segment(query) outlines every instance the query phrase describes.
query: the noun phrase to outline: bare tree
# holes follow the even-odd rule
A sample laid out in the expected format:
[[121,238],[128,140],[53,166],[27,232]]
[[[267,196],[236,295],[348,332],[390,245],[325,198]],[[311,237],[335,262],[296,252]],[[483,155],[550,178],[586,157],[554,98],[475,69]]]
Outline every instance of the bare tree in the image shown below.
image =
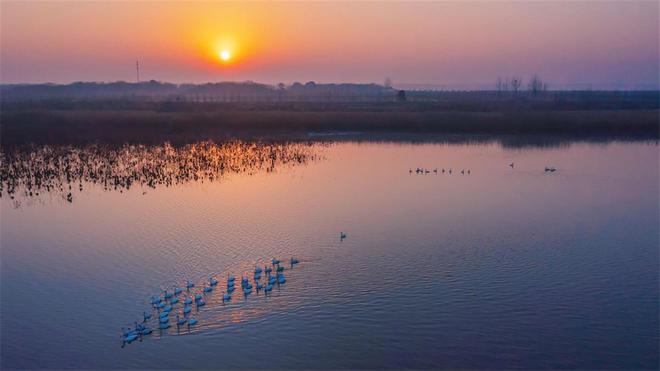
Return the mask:
[[515,77],[511,77],[510,83],[512,91],[515,93],[518,93],[522,84],[522,79],[518,77],[514,76]]
[[504,84],[502,78],[498,76],[496,84],[496,88],[498,92],[498,93],[502,93],[504,90],[503,88]]
[[543,82],[541,78],[536,74],[534,74],[530,80],[528,84],[528,89],[531,93],[535,95],[546,91],[547,89],[547,84]]

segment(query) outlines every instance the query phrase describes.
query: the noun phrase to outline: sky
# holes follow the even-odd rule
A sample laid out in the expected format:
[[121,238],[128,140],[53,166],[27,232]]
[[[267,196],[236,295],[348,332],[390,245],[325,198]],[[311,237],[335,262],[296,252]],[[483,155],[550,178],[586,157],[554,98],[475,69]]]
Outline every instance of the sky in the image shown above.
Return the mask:
[[[253,81],[269,83],[316,82],[383,82],[388,76],[396,86],[462,88],[486,88],[493,87],[498,76],[519,76],[526,79],[537,72],[552,88],[659,88],[659,3],[655,1],[533,1],[395,2],[284,2],[255,3],[142,1],[82,2],[66,1],[54,2],[1,1],[0,9],[0,82],[5,83],[67,83],[77,81],[136,81],[136,59],[140,62],[140,79],[182,83],[186,82]],[[229,60],[219,57],[223,51]]]

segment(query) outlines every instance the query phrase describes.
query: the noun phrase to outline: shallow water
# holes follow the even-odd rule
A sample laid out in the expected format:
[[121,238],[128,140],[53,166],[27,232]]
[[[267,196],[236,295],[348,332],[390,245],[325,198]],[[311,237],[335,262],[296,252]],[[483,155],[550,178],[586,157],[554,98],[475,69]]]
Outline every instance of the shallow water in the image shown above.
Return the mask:
[[[2,368],[647,368],[658,368],[658,146],[656,142],[571,143],[556,147],[504,147],[496,142],[464,143],[341,142],[268,148],[242,144],[237,147],[183,147],[97,148],[98,158],[75,155],[76,161],[103,163],[104,173],[86,165],[71,180],[71,191],[59,165],[43,165],[43,148],[36,147],[22,152],[23,172],[3,181],[1,225],[2,239]],[[170,329],[121,348],[120,328],[132,325],[149,306],[150,297],[194,279],[198,292],[212,274],[221,282],[195,316],[200,323],[191,329]],[[287,282],[267,297],[254,293],[245,299],[236,292],[231,303],[223,305],[220,299],[227,273],[238,276],[277,257],[287,261],[293,255],[302,262],[286,272]],[[25,183],[45,167],[51,169],[48,188],[26,194]],[[126,168],[167,168],[169,176],[127,172]],[[47,149],[52,157],[71,156],[71,149]],[[428,175],[408,173],[417,166],[432,169]],[[195,176],[178,164],[196,168]],[[165,160],[153,153],[171,152]],[[558,168],[556,172],[544,172],[546,165]],[[10,181],[14,187],[11,199],[7,192]]]

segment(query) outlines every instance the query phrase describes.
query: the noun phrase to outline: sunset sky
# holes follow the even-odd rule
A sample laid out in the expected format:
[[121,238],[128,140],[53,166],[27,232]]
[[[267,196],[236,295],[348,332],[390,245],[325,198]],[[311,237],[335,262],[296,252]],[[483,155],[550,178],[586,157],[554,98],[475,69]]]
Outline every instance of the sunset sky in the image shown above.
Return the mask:
[[497,76],[518,75],[526,78],[537,71],[554,88],[586,87],[601,88],[657,88],[659,58],[658,1],[564,2],[462,2],[404,3],[398,2],[284,3],[140,2],[3,2],[1,6],[1,83],[18,83],[135,80],[135,60],[140,59],[141,78],[175,82],[256,81],[270,83],[314,80],[318,82],[382,82],[389,76],[396,84],[424,84],[448,87],[481,88],[493,85]]

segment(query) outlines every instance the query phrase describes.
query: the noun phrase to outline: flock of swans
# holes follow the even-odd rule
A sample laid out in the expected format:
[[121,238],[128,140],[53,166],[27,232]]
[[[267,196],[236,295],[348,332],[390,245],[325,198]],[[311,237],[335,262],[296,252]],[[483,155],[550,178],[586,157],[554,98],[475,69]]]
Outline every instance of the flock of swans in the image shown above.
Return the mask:
[[[447,174],[451,175],[453,171],[451,167],[447,169],[443,168],[439,170],[438,168],[433,169],[433,170],[421,167],[418,167],[414,170],[409,167],[409,175],[414,173],[418,175],[422,175],[429,174],[432,172],[437,175],[439,173],[443,174],[447,173]],[[551,172],[555,172],[557,169],[551,166],[547,166],[543,169],[545,173]],[[461,169],[460,172],[461,175],[470,175],[471,173],[470,169]],[[513,169],[515,165],[513,162],[508,165]]]
[[[198,324],[198,320],[192,316],[193,306],[198,310],[206,304],[206,296],[211,295],[218,285],[219,281],[212,276],[199,292],[193,294],[196,284],[190,281],[186,283],[185,290],[176,286],[172,291],[164,290],[162,296],[153,296],[150,301],[151,305],[150,310],[144,312],[141,322],[134,321],[134,327],[122,328],[122,347],[127,344],[151,334],[153,330],[150,324],[161,331],[166,330],[175,325],[178,331],[183,326],[189,329]],[[241,277],[241,292],[246,299],[254,290],[258,293],[262,290],[266,296],[276,287],[286,283],[286,278],[284,274],[284,267],[280,260],[273,258],[271,264],[263,267],[255,266],[252,283],[246,275]],[[226,289],[222,294],[222,303],[232,301],[232,296],[236,289],[235,276],[227,274]],[[298,259],[292,257],[289,262],[292,268],[299,263]]]
[[[417,175],[423,175],[428,174],[432,172],[437,175],[439,173],[443,174],[447,173],[447,174],[451,175],[453,171],[451,167],[447,169],[443,168],[440,170],[436,168],[432,170],[425,168],[419,168],[419,167],[414,170],[410,167],[409,172],[411,175],[414,171]],[[468,175],[471,173],[470,169],[461,169],[460,173],[463,175]]]

